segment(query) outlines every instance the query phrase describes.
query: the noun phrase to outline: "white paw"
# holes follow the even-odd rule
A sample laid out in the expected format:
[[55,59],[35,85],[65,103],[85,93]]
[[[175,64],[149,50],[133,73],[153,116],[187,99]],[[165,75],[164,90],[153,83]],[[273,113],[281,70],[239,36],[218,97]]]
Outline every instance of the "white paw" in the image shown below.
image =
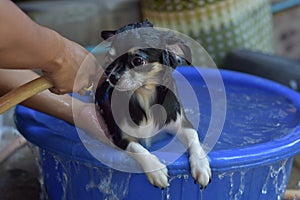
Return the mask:
[[147,166],[147,169],[145,169],[145,173],[149,181],[153,186],[161,188],[165,188],[169,186],[168,177],[168,171],[167,167],[163,164],[162,164],[157,158],[152,160],[151,164]]
[[168,179],[168,171],[166,166],[162,163],[159,160],[156,156],[152,154],[142,146],[138,143],[134,142],[131,142],[128,146],[126,150],[129,152],[132,152],[131,156],[140,164],[148,179],[151,184],[156,187],[165,188],[169,186]]
[[165,168],[151,172],[147,172],[146,175],[149,181],[152,185],[163,189],[169,186],[168,179],[168,171],[166,167]]
[[192,177],[194,178],[195,182],[199,183],[200,185],[200,189],[204,189],[209,184],[211,177],[211,171],[208,160],[205,156],[201,156],[196,154],[191,154],[193,155],[190,155],[189,159],[191,170]]

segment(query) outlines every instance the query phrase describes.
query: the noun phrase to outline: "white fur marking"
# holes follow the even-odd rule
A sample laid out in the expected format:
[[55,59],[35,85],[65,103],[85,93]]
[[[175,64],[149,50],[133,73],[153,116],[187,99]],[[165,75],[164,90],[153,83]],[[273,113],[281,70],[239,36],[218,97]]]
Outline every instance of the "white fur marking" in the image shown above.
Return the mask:
[[189,128],[181,128],[178,135],[182,142],[185,144],[189,151],[189,159],[191,170],[192,177],[193,177],[195,181],[196,181],[204,188],[206,187],[210,180],[211,175],[211,171],[207,157],[205,152],[201,146],[199,141],[197,132],[193,129]]
[[169,186],[168,179],[168,171],[165,165],[161,163],[157,157],[151,153],[138,143],[134,142],[130,142],[126,150],[130,152],[132,157],[140,164],[148,179],[151,184],[156,186],[159,187],[164,188]]

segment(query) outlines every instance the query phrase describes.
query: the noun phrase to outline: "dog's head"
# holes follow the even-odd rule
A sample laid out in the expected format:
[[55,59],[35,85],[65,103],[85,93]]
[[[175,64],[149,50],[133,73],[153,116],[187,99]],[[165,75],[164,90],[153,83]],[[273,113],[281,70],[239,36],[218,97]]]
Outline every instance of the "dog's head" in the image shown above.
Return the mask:
[[[146,89],[150,89],[157,85],[166,85],[172,76],[171,73],[177,66],[184,65],[190,65],[191,56],[189,48],[180,40],[174,37],[174,34],[164,31],[154,29],[149,21],[142,22],[144,23],[130,24],[116,31],[103,31],[102,34],[103,39],[108,39],[113,38],[108,55],[110,61],[105,70],[107,78],[111,86],[112,86],[121,91],[132,90],[142,87]],[[118,36],[119,33],[130,30],[136,29],[144,27],[148,28],[140,32],[134,31],[127,34]],[[158,41],[164,43],[163,48],[154,48]],[[120,52],[122,52],[122,55],[117,56]],[[130,37],[129,41],[126,37]]]
[[171,77],[171,73],[176,66],[181,65],[188,65],[189,63],[183,58],[167,50],[158,49],[150,48],[145,49],[133,49],[113,61],[106,69],[106,75],[110,85],[114,87],[119,90],[133,90],[142,87],[149,89],[157,85],[166,85]]

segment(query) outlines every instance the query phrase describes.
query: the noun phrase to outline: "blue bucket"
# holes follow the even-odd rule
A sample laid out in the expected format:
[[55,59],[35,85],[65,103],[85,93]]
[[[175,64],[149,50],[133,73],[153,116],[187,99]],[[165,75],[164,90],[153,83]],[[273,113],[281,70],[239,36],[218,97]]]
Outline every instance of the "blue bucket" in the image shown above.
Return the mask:
[[[217,92],[226,92],[226,116],[221,134],[213,148],[208,154],[213,174],[212,181],[205,190],[200,190],[198,186],[194,181],[189,172],[188,155],[184,154],[173,163],[168,166],[170,177],[170,187],[163,190],[152,187],[143,173],[129,173],[116,170],[108,167],[96,159],[91,154],[82,143],[75,127],[63,121],[42,113],[20,106],[16,108],[15,118],[18,129],[29,141],[39,147],[40,151],[45,187],[48,196],[50,200],[66,199],[81,200],[85,199],[132,200],[153,200],[160,199],[183,200],[201,199],[214,200],[235,199],[260,200],[281,199],[285,191],[288,182],[294,156],[300,152],[300,95],[294,91],[274,82],[254,76],[231,71],[210,69],[199,69],[182,67],[176,70],[188,80],[197,97],[199,110],[201,112],[198,131],[200,140],[205,140],[212,114],[212,105],[211,92],[205,80],[216,80],[220,74],[224,84],[224,88],[212,88]],[[179,89],[179,95],[187,110],[193,110],[195,105],[189,105],[189,95],[175,76]]]

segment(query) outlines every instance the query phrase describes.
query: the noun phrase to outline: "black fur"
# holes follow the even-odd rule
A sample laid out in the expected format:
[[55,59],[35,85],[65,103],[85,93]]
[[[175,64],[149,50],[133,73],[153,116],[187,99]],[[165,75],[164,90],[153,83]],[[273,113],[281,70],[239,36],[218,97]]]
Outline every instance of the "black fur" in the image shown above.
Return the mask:
[[[169,124],[172,121],[176,121],[178,113],[179,114],[181,114],[181,106],[174,92],[164,86],[157,86],[157,90],[156,88],[157,94],[157,99],[155,103],[158,104],[162,105],[165,110],[167,115],[165,124]],[[174,80],[172,80],[172,83],[174,83]]]
[[[141,121],[145,118],[147,120],[146,112],[141,104],[138,100],[137,96],[136,91],[131,94],[127,92],[118,91],[114,91],[114,87],[107,81],[97,88],[95,98],[100,110],[99,110],[101,114],[106,122],[109,130],[112,136],[114,144],[115,144],[122,149],[126,149],[129,142],[125,139],[122,138],[122,132],[116,123],[113,114],[112,116],[111,99],[112,93],[113,91],[117,93],[116,95],[122,97],[122,96],[131,95],[126,98],[130,98],[129,103],[129,110],[130,116],[132,120],[136,125],[140,125]],[[157,104],[161,105],[164,108],[166,116],[162,112],[161,110],[155,110],[155,122],[160,128],[172,121],[176,121],[178,114],[182,114],[181,111],[181,106],[176,96],[177,91],[176,91],[174,78],[172,78],[171,71],[166,71],[164,75],[165,76],[160,79],[164,79],[168,82],[163,85],[157,85],[155,89],[156,95],[153,102],[151,102],[150,107]],[[174,68],[176,67],[175,58],[166,58],[165,51],[163,51],[152,49],[146,51],[156,51],[152,53],[152,55],[158,57],[156,60],[152,57],[151,62],[158,61],[172,66],[170,67]],[[123,105],[115,105],[119,107],[115,109],[118,110],[118,115],[124,115],[128,108]],[[118,61],[120,69],[119,72],[124,66],[124,57],[129,57],[123,55],[112,64],[115,65]],[[109,65],[108,72],[112,70]],[[158,56],[157,52],[161,52],[162,53]],[[172,54],[168,53],[168,57]],[[165,121],[162,119],[166,117]],[[164,86],[168,84],[168,87]]]
[[[135,69],[131,62],[132,57],[137,55],[145,58],[149,64],[149,66],[143,68],[142,73],[146,74],[152,71],[151,64],[154,63],[160,63],[163,70],[158,75],[158,79],[163,81],[163,84],[157,84],[155,87],[155,96],[149,107],[150,108],[156,104],[160,105],[164,108],[164,112],[160,109],[155,109],[154,114],[155,124],[157,124],[159,128],[176,120],[178,115],[181,114],[181,105],[176,96],[177,94],[174,80],[172,76],[172,69],[175,69],[177,65],[185,65],[190,64],[190,62],[174,53],[164,49],[147,48],[145,49],[137,49],[137,51],[134,55],[129,52],[124,54],[119,57],[114,59],[112,63],[108,65],[105,69],[106,76],[108,77],[106,82],[99,86],[96,91],[95,100],[100,110],[100,112],[106,122],[114,143],[116,145],[120,148],[125,150],[127,147],[130,141],[127,137],[123,137],[125,133],[119,128],[114,117],[112,113],[111,100],[113,92],[116,92],[119,97],[129,98],[129,105],[120,105],[122,104],[115,105],[114,110],[117,110],[121,120],[127,120],[122,118],[122,117],[126,118],[126,113],[129,108],[130,118],[135,124],[130,125],[139,125],[143,120],[147,120],[147,112],[137,96],[138,91],[136,90],[131,92],[116,90],[114,86],[126,70],[133,69],[139,72],[139,68]],[[105,31],[101,33],[105,40],[115,34],[128,30],[141,27],[150,27],[154,26],[148,21],[142,22],[144,23],[130,24],[116,31]],[[139,138],[130,138],[138,142]],[[169,66],[170,68],[164,67],[162,66]]]

